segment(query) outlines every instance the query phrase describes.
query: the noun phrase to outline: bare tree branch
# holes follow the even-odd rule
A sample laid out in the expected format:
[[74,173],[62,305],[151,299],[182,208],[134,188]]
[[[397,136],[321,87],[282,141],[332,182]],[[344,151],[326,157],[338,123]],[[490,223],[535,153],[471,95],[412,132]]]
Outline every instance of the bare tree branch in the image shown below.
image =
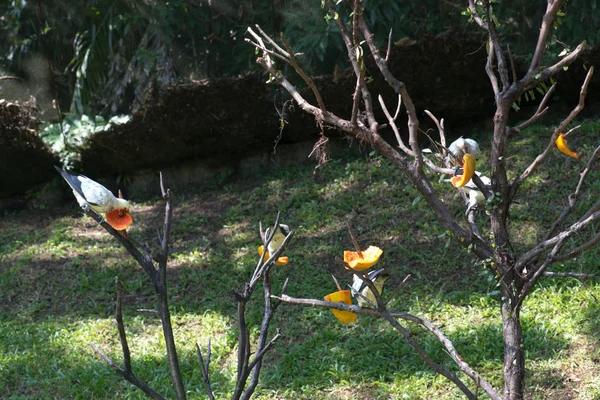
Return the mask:
[[558,62],[551,66],[543,69],[538,75],[529,75],[529,73],[519,82],[523,84],[521,91],[525,91],[534,88],[540,82],[546,81],[546,80],[560,72],[564,68],[568,66],[575,61],[586,47],[586,42],[584,41],[575,48],[575,50],[568,55],[563,58]]
[[157,292],[159,300],[159,310],[167,354],[170,372],[176,394],[177,400],[186,400],[186,394],[179,365],[177,351],[174,338],[168,301],[167,276],[167,264],[169,252],[169,244],[172,219],[171,193],[169,188],[165,190],[161,172],[160,176],[161,190],[165,203],[165,213],[161,245],[162,253],[160,257],[158,272],[158,282],[155,284],[160,288]]
[[166,400],[166,398],[155,391],[142,381],[137,378],[133,373],[129,372],[129,373],[120,367],[113,361],[103,352],[98,347],[93,344],[89,344],[90,347],[111,367],[125,379],[132,384],[137,387],[145,393],[150,397],[157,400]]
[[529,293],[539,278],[544,274],[546,269],[555,262],[559,251],[565,243],[569,236],[570,235],[563,235],[554,242],[554,246],[550,252],[546,257],[542,263],[531,271],[524,284],[519,294],[518,299],[519,303],[521,303]]
[[118,331],[124,360],[124,369],[126,373],[131,373],[131,360],[130,353],[123,321],[122,312],[122,285],[117,276],[115,279],[116,283],[117,291],[115,318],[117,322]]
[[590,81],[594,71],[594,67],[591,67],[588,72],[581,88],[579,101],[577,105],[565,119],[561,123],[552,136],[548,145],[545,150],[534,159],[534,160],[518,178],[512,183],[509,194],[511,201],[515,197],[518,190],[522,184],[531,174],[546,158],[555,146],[555,142],[560,132],[564,130],[580,112],[585,107],[585,98]]
[[409,135],[409,144],[415,154],[416,170],[425,178],[422,174],[422,167],[423,161],[422,154],[418,142],[418,131],[419,123],[415,107],[413,102],[407,91],[404,83],[396,79],[390,71],[386,62],[380,55],[372,33],[364,20],[364,16],[361,16],[359,25],[366,42],[368,44],[371,54],[386,82],[394,89],[396,93],[400,95],[407,111]]
[[[562,277],[575,278],[581,280],[585,280],[590,278],[594,278],[600,276],[597,274],[592,274],[573,272],[560,272],[544,271],[543,276],[552,277]],[[559,259],[556,260],[559,261]]]
[[[585,215],[576,222],[566,229],[557,234],[551,238],[543,241],[539,243],[530,250],[521,256],[516,263],[514,267],[518,269],[524,266],[543,253],[543,252],[552,247],[556,248],[557,244],[562,244],[566,239],[579,232],[600,217],[600,211],[596,211],[587,215]],[[591,209],[596,209],[600,207],[599,205],[600,201]],[[553,263],[556,259],[556,256],[552,261]]]
[[108,364],[125,379],[141,390],[152,398],[164,400],[165,398],[142,381],[132,372],[130,350],[128,344],[122,314],[122,285],[117,276],[116,281],[117,295],[115,311],[115,317],[118,329],[120,342],[122,347],[123,359],[123,368],[120,367],[115,363],[94,344],[90,344],[90,347]]
[[[369,315],[385,319],[393,325],[398,331],[402,333],[412,346],[426,361],[430,367],[459,386],[470,399],[475,399],[474,394],[457,378],[455,374],[447,370],[442,366],[434,362],[428,354],[421,347],[411,334],[401,325],[397,323],[396,319],[404,319],[418,324],[422,326],[434,335],[444,346],[450,356],[458,366],[460,370],[480,385],[492,399],[501,400],[501,398],[495,391],[491,385],[486,381],[475,371],[470,366],[460,355],[455,348],[451,340],[446,337],[443,332],[429,321],[423,318],[408,313],[400,312],[391,312],[368,308],[362,308],[356,305],[348,305],[341,303],[323,301],[314,299],[296,298],[286,295],[277,296],[273,295],[272,297],[286,303],[319,307],[331,308],[348,311],[358,314]],[[374,295],[379,293],[375,290]]]
[[568,205],[562,210],[561,214],[553,224],[548,232],[545,237],[545,241],[546,240],[553,236],[557,230],[567,217],[570,213],[578,201],[580,192],[585,179],[588,175],[593,165],[597,159],[600,153],[600,144],[595,150],[592,156],[588,161],[584,170],[580,174],[580,178],[578,183],[574,192],[568,196]]
[[441,121],[436,118],[429,110],[424,110],[424,111],[436,125],[440,139],[440,143],[442,147],[442,158],[446,158],[448,151],[446,145],[447,147],[445,132],[444,121],[443,117]]
[[326,106],[319,91],[314,82],[304,71],[299,65],[291,48],[285,39],[283,33],[280,33],[280,38],[286,48],[287,48],[290,55],[289,59],[292,66],[298,74],[306,83],[311,89],[317,101],[317,103],[323,112],[327,112]]
[[492,15],[492,8],[489,0],[484,0],[484,6],[488,23],[488,28],[487,30],[489,35],[490,49],[490,53],[494,52],[495,54],[498,65],[498,71],[502,84],[502,91],[506,91],[510,84],[508,70],[499,40],[494,19]]
[[[266,250],[279,228],[280,213],[278,211],[275,223],[267,236],[263,230],[262,222],[259,223],[259,234],[263,241],[264,251],[260,258],[250,281],[245,283],[242,289],[234,292],[238,307],[237,311],[239,335],[238,344],[238,364],[236,386],[232,398],[248,400],[252,395],[257,387],[264,356],[281,335],[278,330],[276,335],[267,343],[269,327],[275,310],[279,303],[273,305],[271,297],[271,269],[293,235],[295,231],[290,231],[279,248],[270,255],[269,259],[265,260]],[[246,307],[256,285],[261,278],[263,279],[263,287],[264,305],[263,318],[257,346],[254,358],[250,362],[250,343],[249,330],[245,316]],[[247,379],[252,374],[250,381],[246,387]],[[287,281],[284,285],[284,290],[287,286]]]
[[528,127],[532,124],[538,121],[549,109],[546,105],[556,87],[556,83],[554,83],[548,90],[544,96],[537,109],[533,116],[526,121],[520,124],[516,127],[514,129],[517,133],[522,131]]
[[[349,61],[350,61],[357,79],[357,86],[360,86],[362,97],[369,126],[369,131],[376,131],[378,125],[374,115],[372,98],[364,80],[364,63],[362,49],[359,43],[354,44],[352,39],[346,28],[342,18],[334,18],[338,26],[342,38],[346,47]],[[354,1],[353,6],[353,12],[357,20],[362,17],[360,10],[360,2]],[[337,12],[333,0],[328,0],[329,11],[334,16]],[[358,34],[358,29],[355,33]]]
[[209,338],[207,349],[207,360],[205,365],[200,347],[197,342],[196,345],[197,352],[201,366],[203,376],[203,380],[207,391],[207,394],[210,400],[214,400],[214,396],[211,385],[209,377],[209,370],[211,355],[211,343]]
[[489,50],[485,70],[492,86],[493,91],[495,95],[496,99],[500,96],[501,91],[500,89],[498,80],[495,74],[493,66],[495,57],[494,43],[489,40],[488,41]]
[[573,249],[571,249],[568,253],[557,258],[556,262],[562,262],[570,260],[578,256],[584,252],[594,247],[600,240],[600,232],[591,239],[582,245]]
[[391,50],[392,36],[392,30],[390,27],[390,31],[388,35],[388,39],[386,55],[385,60],[386,64],[388,62]]
[[536,74],[539,68],[543,55],[545,51],[548,38],[550,35],[556,16],[556,15],[564,2],[564,0],[549,0],[548,2],[546,11],[543,17],[539,35],[535,50],[526,76],[532,76]]

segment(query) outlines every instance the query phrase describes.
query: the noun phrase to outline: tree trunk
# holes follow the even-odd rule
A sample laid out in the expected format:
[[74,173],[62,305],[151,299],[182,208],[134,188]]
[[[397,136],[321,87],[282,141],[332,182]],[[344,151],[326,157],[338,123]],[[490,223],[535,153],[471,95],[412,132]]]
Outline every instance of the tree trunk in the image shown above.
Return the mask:
[[503,322],[504,350],[504,393],[503,400],[522,400],[524,397],[524,385],[525,363],[521,322],[520,317],[520,304],[515,307],[518,301],[517,295],[515,296],[511,286],[505,281],[502,285],[502,296],[501,311]]

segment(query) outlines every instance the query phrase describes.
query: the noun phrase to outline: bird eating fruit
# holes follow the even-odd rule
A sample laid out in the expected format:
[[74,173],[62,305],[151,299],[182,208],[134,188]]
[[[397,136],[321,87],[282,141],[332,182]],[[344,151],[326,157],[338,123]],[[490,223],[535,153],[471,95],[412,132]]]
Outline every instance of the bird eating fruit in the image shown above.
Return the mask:
[[463,163],[463,156],[466,154],[471,154],[476,157],[480,154],[480,149],[478,144],[475,140],[468,138],[463,138],[461,137],[450,144],[448,148],[449,152],[454,156],[455,164],[462,165]]
[[[371,308],[376,303],[376,299],[375,295],[365,282],[357,275],[353,275],[352,294],[357,300],[360,307],[367,307]],[[386,282],[391,276],[382,268],[368,273],[368,279],[372,281],[380,296],[383,292],[384,286]],[[362,296],[358,295],[359,292]]]
[[70,186],[80,206],[85,210],[90,209],[99,214],[104,213],[108,224],[116,230],[125,230],[130,226],[133,220],[129,212],[131,205],[127,200],[115,197],[112,192],[97,182],[83,175],[63,170],[55,165],[56,169]]
[[[283,224],[279,224],[278,228],[276,229],[270,242],[267,247],[269,254],[273,254],[280,248],[284,241],[286,237],[291,231],[288,225]],[[271,228],[266,228],[265,232],[265,236],[267,239],[270,235]]]

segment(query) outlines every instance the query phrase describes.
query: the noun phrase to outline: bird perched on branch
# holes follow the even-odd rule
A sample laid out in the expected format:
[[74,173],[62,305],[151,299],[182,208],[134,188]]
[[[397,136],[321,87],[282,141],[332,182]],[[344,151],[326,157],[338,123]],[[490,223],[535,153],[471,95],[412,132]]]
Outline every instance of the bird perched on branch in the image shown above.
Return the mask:
[[[481,190],[476,186],[471,178],[467,184],[457,189],[466,196],[467,204],[467,209],[465,215],[468,215],[471,209],[476,208],[480,204],[486,201],[485,197]],[[480,175],[478,171],[474,172],[478,175],[484,185],[488,187],[491,185],[491,181],[488,177]]]
[[[278,228],[274,233],[273,237],[267,247],[269,254],[273,254],[280,248],[284,241],[286,237],[290,232],[291,230],[289,226],[284,224],[279,224]],[[269,237],[271,229],[270,227],[265,230],[265,239]]]
[[132,208],[130,203],[124,199],[115,197],[112,192],[97,182],[83,175],[63,170],[55,165],[55,168],[61,175],[73,190],[74,195],[82,209],[86,210],[90,209],[99,214],[105,213],[107,223],[117,230],[125,230],[132,222],[132,218],[128,210]]
[[[371,308],[375,304],[377,304],[375,295],[367,285],[358,275],[353,275],[352,294],[357,300],[360,307],[367,307]],[[380,295],[383,293],[384,286],[386,282],[391,276],[382,269],[369,272],[368,277],[372,282]],[[360,296],[356,293],[363,294]],[[365,296],[369,301],[364,298]],[[370,300],[373,304],[370,304]]]

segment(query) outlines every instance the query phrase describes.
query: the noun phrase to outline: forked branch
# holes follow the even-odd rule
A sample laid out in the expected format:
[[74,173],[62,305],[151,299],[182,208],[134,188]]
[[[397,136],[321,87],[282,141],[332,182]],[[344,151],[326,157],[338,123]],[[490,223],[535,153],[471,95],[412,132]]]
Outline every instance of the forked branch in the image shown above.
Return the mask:
[[[176,348],[172,329],[170,313],[168,304],[167,277],[166,273],[169,249],[169,237],[172,217],[171,194],[169,189],[165,190],[161,172],[160,179],[161,192],[165,201],[165,215],[163,233],[160,239],[161,253],[157,258],[158,265],[156,266],[146,247],[143,247],[143,252],[138,248],[139,244],[127,235],[114,229],[97,214],[88,208],[85,213],[98,222],[105,230],[119,241],[149,276],[158,299],[159,304],[158,313],[161,320],[167,353],[167,357],[171,378],[178,400],[186,400],[186,394],[180,371]],[[125,372],[129,363],[128,348],[124,339],[124,328],[119,328],[124,357],[126,361]],[[118,309],[120,309],[120,295],[118,295]],[[117,317],[121,315],[119,310]]]

